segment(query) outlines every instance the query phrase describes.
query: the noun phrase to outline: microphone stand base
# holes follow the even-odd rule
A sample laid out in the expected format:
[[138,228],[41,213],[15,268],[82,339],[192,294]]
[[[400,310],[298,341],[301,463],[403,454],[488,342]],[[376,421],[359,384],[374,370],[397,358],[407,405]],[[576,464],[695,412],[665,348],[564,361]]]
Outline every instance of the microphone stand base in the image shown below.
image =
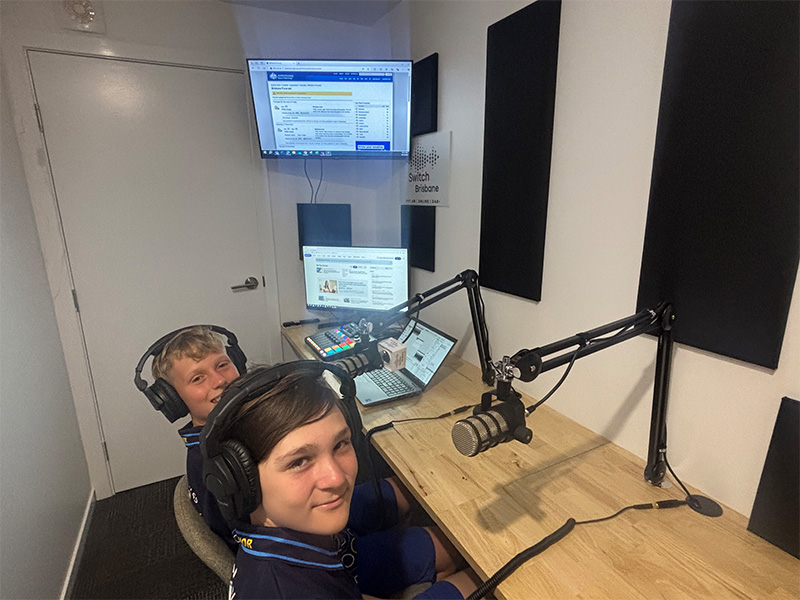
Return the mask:
[[723,513],[723,509],[718,503],[711,499],[700,495],[693,494],[687,497],[687,503],[690,508],[696,512],[705,516],[714,517],[720,517]]

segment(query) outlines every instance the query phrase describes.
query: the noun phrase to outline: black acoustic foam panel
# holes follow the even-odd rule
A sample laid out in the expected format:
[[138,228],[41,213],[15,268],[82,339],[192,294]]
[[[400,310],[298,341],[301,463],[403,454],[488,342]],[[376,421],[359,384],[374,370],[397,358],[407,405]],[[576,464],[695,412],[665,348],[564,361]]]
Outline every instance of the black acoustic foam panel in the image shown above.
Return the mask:
[[424,269],[432,272],[435,271],[435,241],[436,207],[430,206],[402,205],[401,210],[401,232],[402,246],[408,249],[410,266]]
[[650,197],[637,305],[641,309],[667,299],[675,304],[675,341],[773,369],[777,367],[800,254],[800,173],[798,116],[800,71],[797,2],[680,1],[672,3],[654,157]]
[[437,131],[438,127],[438,53],[434,53],[412,64],[411,124],[411,135],[414,136]]
[[541,300],[546,218],[549,187],[561,1],[539,0],[488,27],[484,147],[479,272],[482,286],[534,300]]
[[800,403],[796,400],[784,397],[778,413],[765,463],[748,525],[749,530],[800,559]]
[[336,204],[332,203],[318,204],[305,203],[297,205],[298,233],[300,259],[302,260],[302,249],[303,245],[314,246],[340,246],[347,247],[352,245],[351,204]]

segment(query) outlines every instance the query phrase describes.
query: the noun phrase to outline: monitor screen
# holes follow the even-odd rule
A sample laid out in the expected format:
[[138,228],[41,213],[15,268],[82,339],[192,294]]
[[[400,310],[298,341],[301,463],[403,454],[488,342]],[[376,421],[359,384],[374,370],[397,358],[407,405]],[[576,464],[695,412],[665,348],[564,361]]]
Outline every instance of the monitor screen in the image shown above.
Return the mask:
[[306,304],[309,309],[368,311],[386,310],[408,300],[408,269],[407,250],[402,248],[303,246]]
[[410,144],[411,61],[323,60],[293,60],[247,59],[261,154],[262,158],[352,157],[361,158],[408,158]]

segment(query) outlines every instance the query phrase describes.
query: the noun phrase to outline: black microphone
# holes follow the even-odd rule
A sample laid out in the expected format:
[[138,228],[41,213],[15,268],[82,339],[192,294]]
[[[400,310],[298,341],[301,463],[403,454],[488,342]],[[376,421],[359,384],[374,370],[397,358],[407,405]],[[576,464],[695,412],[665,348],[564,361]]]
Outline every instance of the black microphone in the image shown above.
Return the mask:
[[451,436],[456,449],[463,455],[471,457],[500,443],[515,439],[523,443],[529,443],[532,438],[532,431],[525,426],[524,404],[517,400],[510,400],[500,402],[484,412],[476,408],[476,413],[471,416],[456,422],[452,429]]
[[350,377],[355,377],[362,374],[383,367],[383,362],[377,350],[377,342],[369,344],[363,351],[332,362],[332,364],[344,369]]

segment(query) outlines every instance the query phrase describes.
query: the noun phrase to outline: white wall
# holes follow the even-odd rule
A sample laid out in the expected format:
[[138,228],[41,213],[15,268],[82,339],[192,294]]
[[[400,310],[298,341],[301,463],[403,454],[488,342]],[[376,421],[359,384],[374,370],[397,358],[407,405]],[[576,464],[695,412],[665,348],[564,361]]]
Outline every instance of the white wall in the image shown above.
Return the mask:
[[52,598],[60,595],[91,493],[88,470],[83,450],[37,232],[6,92],[5,79],[0,73],[0,238],[0,507],[0,598]]
[[[34,47],[97,55],[119,56],[136,59],[245,69],[244,56],[272,55],[364,57],[379,58],[408,57],[408,27],[389,30],[388,23],[403,11],[370,28],[341,24],[239,7],[246,45],[240,40],[234,6],[215,0],[173,0],[169,2],[141,0],[99,0],[104,28],[102,33],[87,33],[63,28],[61,0],[24,1],[4,0],[0,3],[2,22],[2,69],[6,78],[11,127],[3,128],[4,144],[18,138],[24,169],[4,177],[7,184],[30,189],[52,300],[58,320],[60,340],[65,351],[67,370],[92,484],[100,498],[111,494],[89,377],[86,370],[79,327],[70,296],[71,281],[47,169],[46,156],[36,122],[24,47]],[[394,201],[394,218],[384,218],[383,200],[398,196],[384,192],[398,176],[398,165],[390,163],[363,165],[344,160],[327,170],[319,197],[321,202],[352,202],[358,223],[354,241],[364,244],[397,244],[399,240],[399,205]],[[264,230],[264,255],[268,289],[277,290],[269,192],[284,201],[275,214],[290,225],[281,224],[274,228],[282,254],[277,263],[286,266],[287,288],[296,292],[296,298],[289,296],[286,319],[302,317],[302,287],[298,260],[294,203],[307,200],[307,185],[300,163],[278,167],[271,175],[264,164],[263,206],[267,226]],[[269,309],[277,316],[278,295]],[[265,183],[274,174],[274,187]]]
[[[238,5],[234,8],[245,58],[409,59],[409,40],[407,24],[407,8],[404,4],[371,27],[282,13],[262,8]],[[314,188],[318,185],[322,166],[322,182],[316,201],[320,203],[350,203],[354,245],[377,246],[400,246],[400,210],[398,185],[406,173],[405,161],[361,160],[307,160],[307,170]],[[298,255],[298,243],[296,205],[310,201],[311,189],[301,160],[265,160],[272,211],[279,289],[279,307],[281,320],[294,320],[313,314],[327,319],[327,312],[308,313],[305,308],[302,264]]]
[[[138,60],[245,69],[244,59],[231,5],[214,0],[177,0],[166,2],[143,0],[111,0],[97,3],[102,9],[104,33],[89,33],[64,29],[58,17],[63,13],[62,2],[55,0],[26,1],[4,0],[0,4],[2,19],[2,65],[8,85],[8,93],[44,257],[49,282],[92,483],[100,499],[110,495],[112,490],[103,454],[91,384],[85,363],[83,344],[70,293],[71,279],[47,166],[46,154],[33,109],[34,104],[24,47],[53,49],[59,51],[123,57]],[[268,199],[263,192],[266,186],[254,185],[254,193],[265,197],[259,209],[259,226],[264,238],[264,262],[268,293],[274,298],[267,306],[268,318],[277,324],[277,291],[269,214]],[[277,333],[273,342],[274,354],[278,356],[280,344]],[[14,136],[13,128],[6,133]]]
[[[534,303],[484,289],[494,358],[523,348],[543,344],[630,314],[635,306],[669,10],[668,1],[566,0],[563,6],[550,199],[542,302]],[[2,66],[11,90],[12,115],[23,130],[19,139],[26,170],[43,171],[24,65],[23,44],[81,52],[117,54],[155,60],[242,67],[246,56],[421,58],[439,52],[439,129],[452,131],[451,207],[437,210],[437,272],[412,271],[412,288],[426,290],[466,268],[477,268],[482,157],[486,27],[528,3],[508,0],[428,0],[403,3],[374,27],[329,22],[207,0],[158,2],[119,0],[103,2],[107,33],[100,35],[59,30],[54,15],[60,1],[2,1]],[[685,480],[747,515],[750,511],[781,396],[800,396],[800,313],[795,292],[780,367],[774,372],[681,346],[676,349],[669,413],[671,463]],[[641,456],[645,455],[656,342],[642,337],[580,361],[551,405]],[[356,244],[397,244],[403,166],[395,164],[341,162],[327,165],[319,202],[353,202]],[[302,317],[302,284],[297,250],[295,204],[308,198],[309,189],[300,162],[263,165],[268,184],[265,206],[271,205],[281,320]],[[34,206],[46,261],[57,314],[72,311],[67,289],[56,225],[40,203]],[[428,309],[428,319],[461,339],[459,350],[476,363],[466,299],[460,294]],[[94,413],[86,383],[74,379],[70,379],[93,484],[98,477],[97,434],[92,432]],[[27,193],[20,169],[6,168],[6,146],[13,129],[3,126],[3,227],[7,187]],[[523,389],[534,396],[544,394],[560,374],[550,372]],[[75,328],[59,330],[64,348],[78,345]],[[31,196],[49,198],[50,191],[40,186],[30,189]],[[7,399],[3,389],[4,450]],[[42,352],[40,361],[59,364]],[[19,464],[36,467],[35,457]],[[319,165],[308,165],[313,178]]]
[[[564,0],[562,11],[553,146],[542,299],[537,303],[483,289],[493,358],[555,341],[634,313],[635,308],[670,6],[668,1]],[[682,479],[747,516],[751,510],[780,400],[784,396],[800,397],[800,292],[795,288],[779,369],[772,371],[677,344],[675,351],[668,412],[670,463]],[[439,130],[452,130],[451,207],[437,209],[436,274],[414,270],[414,289],[425,290],[466,268],[478,268],[486,39],[486,27],[529,3],[499,0],[411,1],[412,60],[439,52]],[[640,456],[646,457],[656,342],[649,338],[638,338],[579,361],[558,393],[549,401],[549,405]],[[471,362],[477,362],[465,298],[452,298],[430,308],[428,319],[463,340],[459,348]],[[563,373],[561,368],[519,387],[534,397],[544,395]],[[536,435],[536,415],[529,419]]]

